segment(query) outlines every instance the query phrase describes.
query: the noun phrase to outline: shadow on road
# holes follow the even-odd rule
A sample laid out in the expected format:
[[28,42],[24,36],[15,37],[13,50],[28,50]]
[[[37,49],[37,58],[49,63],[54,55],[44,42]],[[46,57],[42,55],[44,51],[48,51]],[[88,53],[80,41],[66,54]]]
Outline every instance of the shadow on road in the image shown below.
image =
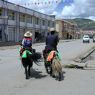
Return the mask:
[[46,77],[48,75],[42,75],[42,72],[40,71],[36,71],[36,70],[32,68],[31,71],[31,78],[33,78],[33,77],[37,79],[40,79]]
[[53,76],[51,77],[56,78],[54,79],[58,81],[59,80],[59,81],[63,81],[65,77],[64,74],[67,73],[63,71],[61,76],[61,80],[58,79],[60,78],[57,76],[58,77]]

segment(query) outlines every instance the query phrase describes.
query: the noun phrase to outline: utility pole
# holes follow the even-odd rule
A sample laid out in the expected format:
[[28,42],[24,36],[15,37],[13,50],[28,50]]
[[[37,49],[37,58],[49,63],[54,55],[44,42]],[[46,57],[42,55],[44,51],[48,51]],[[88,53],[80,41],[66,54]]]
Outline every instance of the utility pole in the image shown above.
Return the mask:
[[[7,37],[7,31],[8,21],[8,17],[6,13],[6,9],[4,7],[3,12],[2,18],[3,20],[3,40],[4,42],[8,40]],[[8,0],[1,0],[3,1],[3,5],[5,1],[6,1]]]

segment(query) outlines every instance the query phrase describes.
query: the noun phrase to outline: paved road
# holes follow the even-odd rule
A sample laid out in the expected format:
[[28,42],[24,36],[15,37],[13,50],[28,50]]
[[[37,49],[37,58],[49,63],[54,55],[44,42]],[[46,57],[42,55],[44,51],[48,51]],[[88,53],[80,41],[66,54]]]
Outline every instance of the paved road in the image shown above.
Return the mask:
[[[52,94],[59,95],[95,95],[95,88],[94,84],[95,80],[95,71],[93,70],[90,71],[88,70],[67,69],[64,69],[63,67],[64,75],[64,80],[60,82],[59,82],[52,78],[48,75],[46,73],[42,62],[41,65],[42,66],[37,66],[34,64],[33,68],[31,71],[32,78],[28,80],[25,80],[24,71],[24,70],[21,64],[19,59],[19,55],[17,47],[15,48],[17,49],[10,49],[0,50],[0,95],[27,95],[28,92],[28,95],[54,95]],[[69,61],[69,62],[73,60],[73,58],[74,58],[87,51],[94,45],[93,43],[87,44],[83,44],[81,40],[76,40],[78,41],[67,42],[69,43],[64,42],[64,43],[61,42],[58,46],[59,52],[61,53],[63,65],[66,61],[70,60]],[[35,45],[34,46],[37,50],[41,52],[44,48],[44,45],[39,46]]]

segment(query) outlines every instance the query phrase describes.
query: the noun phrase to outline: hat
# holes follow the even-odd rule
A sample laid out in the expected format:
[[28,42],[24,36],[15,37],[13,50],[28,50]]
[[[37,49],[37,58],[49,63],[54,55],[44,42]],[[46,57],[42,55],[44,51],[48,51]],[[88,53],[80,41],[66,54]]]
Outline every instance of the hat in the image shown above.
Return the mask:
[[51,29],[48,31],[52,32],[50,31],[55,31],[55,29],[54,28],[50,28]]
[[27,31],[24,35],[24,37],[32,37],[32,33],[29,31]]

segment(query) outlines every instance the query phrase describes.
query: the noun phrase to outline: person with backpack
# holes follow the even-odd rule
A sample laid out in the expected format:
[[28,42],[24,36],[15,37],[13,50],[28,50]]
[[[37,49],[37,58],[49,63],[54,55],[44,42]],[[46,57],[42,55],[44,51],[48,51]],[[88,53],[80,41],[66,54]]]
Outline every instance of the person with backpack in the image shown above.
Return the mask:
[[29,31],[27,31],[24,35],[24,37],[21,44],[20,55],[22,55],[23,51],[26,49],[30,51],[32,51],[32,33]]
[[24,35],[24,37],[22,41],[22,44],[23,48],[31,48],[32,46],[32,33],[29,31],[27,31]]

